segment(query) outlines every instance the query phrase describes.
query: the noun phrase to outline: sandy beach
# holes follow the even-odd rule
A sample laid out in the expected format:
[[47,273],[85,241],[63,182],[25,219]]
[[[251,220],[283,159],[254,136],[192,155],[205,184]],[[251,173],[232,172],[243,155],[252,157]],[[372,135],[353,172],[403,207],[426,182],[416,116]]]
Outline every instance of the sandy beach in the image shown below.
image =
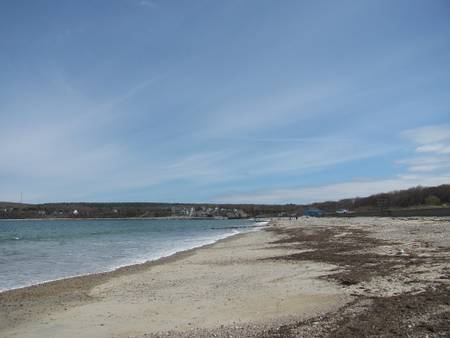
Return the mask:
[[274,220],[263,230],[237,235],[207,246],[187,251],[153,262],[122,268],[112,272],[73,278],[0,293],[0,337],[144,337],[163,336],[212,337],[264,337],[337,336],[341,337],[380,336],[444,336],[449,333],[450,303],[449,281],[450,267],[450,220],[445,218],[392,219],[388,218],[301,218],[297,220]]

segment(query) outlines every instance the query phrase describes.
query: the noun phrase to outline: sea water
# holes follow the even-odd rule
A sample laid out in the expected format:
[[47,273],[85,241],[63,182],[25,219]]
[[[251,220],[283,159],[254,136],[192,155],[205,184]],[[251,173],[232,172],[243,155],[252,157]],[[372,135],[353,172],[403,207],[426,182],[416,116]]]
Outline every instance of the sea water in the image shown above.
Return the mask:
[[177,252],[212,243],[220,239],[242,232],[254,229],[255,222],[248,220],[196,220],[140,219],[100,219],[96,220],[0,220],[0,291],[17,288],[68,277],[110,271],[122,266],[135,264],[157,259]]

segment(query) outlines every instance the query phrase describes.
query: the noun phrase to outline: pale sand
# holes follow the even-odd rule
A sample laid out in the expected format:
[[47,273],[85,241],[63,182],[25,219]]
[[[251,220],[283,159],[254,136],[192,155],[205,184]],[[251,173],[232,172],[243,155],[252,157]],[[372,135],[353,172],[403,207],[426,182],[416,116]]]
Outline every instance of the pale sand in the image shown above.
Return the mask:
[[278,238],[273,232],[257,231],[223,240],[212,245],[192,250],[155,262],[127,268],[114,272],[54,282],[39,286],[0,294],[0,337],[78,337],[136,337],[169,330],[184,331],[195,328],[206,329],[240,325],[268,325],[309,318],[327,312],[334,311],[351,300],[342,287],[318,277],[329,274],[336,266],[314,262],[293,262],[265,259],[291,253],[290,249],[270,243]]

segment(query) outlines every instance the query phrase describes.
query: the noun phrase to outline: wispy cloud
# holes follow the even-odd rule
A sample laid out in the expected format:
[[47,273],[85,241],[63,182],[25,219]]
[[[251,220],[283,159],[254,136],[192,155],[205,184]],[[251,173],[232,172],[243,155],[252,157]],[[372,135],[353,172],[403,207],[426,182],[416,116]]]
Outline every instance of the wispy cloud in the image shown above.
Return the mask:
[[[356,6],[289,1],[280,9],[274,2],[260,7],[257,1],[203,3],[180,2],[176,4],[154,0],[129,0],[110,2],[89,7],[89,16],[84,2],[75,2],[69,12],[64,4],[55,3],[55,10],[60,14],[48,25],[48,8],[29,6],[27,12],[14,2],[0,2],[9,31],[0,31],[0,46],[9,52],[1,54],[0,77],[0,197],[16,199],[20,190],[33,201],[122,199],[208,201],[215,196],[266,194],[277,191],[280,199],[283,192],[346,182],[348,189],[375,177],[416,184],[426,177],[446,177],[450,152],[450,123],[447,110],[449,77],[443,70],[448,64],[450,26],[443,3],[432,7],[422,3],[360,3]],[[415,30],[417,14],[427,24],[427,30]],[[443,125],[426,126],[427,121],[446,121]],[[408,19],[401,15],[406,10],[412,13]],[[425,126],[404,131],[412,126]],[[365,30],[364,36],[354,32]],[[317,193],[316,198],[328,198]]]
[[428,126],[404,131],[401,135],[416,144],[415,153],[419,155],[411,158],[398,161],[398,163],[407,165],[409,171],[418,172],[439,172],[443,170],[447,170],[450,166],[450,125],[439,125],[435,126]]
[[145,0],[141,0],[139,3],[141,6],[148,7],[152,8],[157,6],[157,5],[155,1]]
[[205,131],[205,137],[226,138],[240,136],[244,133],[251,133],[256,131],[260,133],[272,128],[285,126],[302,120],[308,117],[315,116],[317,119],[324,111],[329,112],[323,107],[340,93],[344,90],[342,85],[330,84],[329,82],[314,86],[313,85],[303,88],[288,88],[281,92],[276,93],[272,93],[258,97],[243,99],[232,97],[228,102],[222,103],[218,109],[211,109],[205,116],[205,121],[208,127]]
[[[66,191],[61,194],[69,196],[77,196],[77,186],[85,186],[86,181],[90,183],[92,188],[105,177],[123,168],[123,163],[131,158],[127,147],[109,135],[111,126],[120,128],[115,121],[122,112],[119,107],[146,89],[158,79],[153,78],[134,85],[124,92],[99,104],[91,102],[69,84],[59,72],[54,80],[47,83],[48,88],[42,87],[38,96],[34,96],[32,89],[22,95],[29,97],[29,102],[22,100],[3,109],[12,117],[9,124],[0,125],[0,142],[3,154],[0,158],[0,177],[15,177],[12,182],[2,182],[2,199],[16,199],[17,191],[24,190],[28,199],[34,198],[47,199],[61,189]],[[38,182],[47,182],[47,192],[44,192],[46,185],[39,186]]]
[[258,145],[258,148],[263,147],[264,151],[250,148],[248,152],[248,156],[244,156],[240,164],[243,170],[250,173],[254,177],[260,175],[274,174],[283,175],[289,172],[293,172],[298,176],[311,171],[326,169],[335,165],[377,156],[391,151],[394,149],[375,143],[369,144],[357,139],[339,137],[338,135],[330,135],[320,138],[305,138],[297,141],[289,140],[283,143],[281,139],[275,142],[265,143],[262,145]]
[[396,161],[396,163],[407,166],[408,170],[412,172],[434,172],[450,168],[450,157],[428,156],[424,157],[420,156],[418,157],[413,157],[413,158]]
[[422,146],[425,145],[429,145],[434,144],[441,141],[446,141],[450,140],[450,124],[446,124],[444,125],[425,126],[418,128],[411,129],[404,131],[401,135],[406,138]]
[[450,145],[445,144],[441,143],[430,143],[432,144],[427,144],[416,148],[416,151],[420,153],[431,153],[446,154],[450,154]]
[[[413,143],[415,154],[422,155],[395,161],[395,163],[406,166],[406,172],[391,178],[372,180],[353,180],[324,185],[273,189],[246,193],[224,195],[217,197],[217,201],[221,202],[252,203],[307,203],[316,201],[335,200],[339,199],[366,196],[371,194],[408,188],[419,185],[429,186],[441,184],[450,183],[450,158],[446,151],[446,147],[442,143],[438,146],[433,142],[445,142],[450,139],[450,126],[430,126],[405,131],[399,134]],[[341,155],[333,150],[333,144],[329,143],[331,152],[327,155],[327,151],[319,150],[322,161],[316,159],[316,163],[321,166],[328,162],[334,163],[332,154]],[[355,152],[355,147],[347,147],[350,154]],[[351,156],[342,158],[344,162],[353,158]],[[423,153],[430,153],[430,156],[423,156]],[[339,144],[335,144],[338,148],[339,148]],[[278,163],[283,161],[274,161]]]
[[349,181],[326,185],[310,187],[298,187],[272,190],[263,192],[258,192],[243,194],[221,196],[217,197],[217,202],[228,203],[308,203],[356,197],[362,197],[377,193],[385,192],[404,189],[419,185],[426,186],[433,186],[450,182],[450,174],[442,176],[400,176],[390,179],[359,181]]

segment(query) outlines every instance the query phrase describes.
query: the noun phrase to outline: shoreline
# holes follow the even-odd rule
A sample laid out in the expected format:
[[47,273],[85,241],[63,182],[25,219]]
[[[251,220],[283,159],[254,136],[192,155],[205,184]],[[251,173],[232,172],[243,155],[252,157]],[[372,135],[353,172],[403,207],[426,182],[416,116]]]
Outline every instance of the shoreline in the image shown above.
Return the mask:
[[[177,254],[181,256],[185,253],[187,254],[191,251],[205,247],[207,247],[232,238],[236,236],[243,235],[255,231],[259,231],[269,224],[269,222],[257,222],[260,223],[264,223],[266,224],[252,226],[250,230],[235,233],[231,233],[207,243],[194,246],[190,248],[178,250],[162,256],[136,263],[120,265],[109,270],[97,272],[87,273],[54,279],[15,288],[0,290],[0,297],[6,293],[17,291],[26,291],[28,288],[45,287],[54,283],[62,283],[79,278],[93,278],[111,274],[111,276],[122,273],[122,271],[133,272],[137,269],[146,268],[153,264],[164,264],[164,261],[172,258],[176,259]],[[232,228],[232,230],[236,230],[238,228]]]
[[[256,319],[262,325],[278,321],[286,321],[294,315],[306,317],[326,311],[334,310],[348,302],[348,297],[339,293],[335,286],[329,282],[314,280],[332,267],[321,265],[294,266],[289,263],[281,263],[269,260],[274,255],[284,255],[290,251],[270,244],[277,236],[267,230],[271,225],[264,228],[234,235],[203,246],[184,251],[150,262],[125,267],[109,272],[65,279],[7,291],[0,293],[0,337],[37,337],[111,337],[138,336],[174,330],[178,332],[198,328],[212,329],[224,325],[244,325]],[[267,283],[272,285],[270,289],[261,287]]]
[[124,267],[111,272],[72,278],[0,293],[0,338],[58,338],[63,336],[67,338],[90,337],[94,338],[145,337],[249,337],[253,338],[308,337],[323,337],[354,338],[364,336],[383,336],[438,337],[448,331],[448,316],[450,312],[450,222],[446,219],[326,218],[302,218],[298,220],[275,220],[261,230],[237,234],[207,245],[185,251],[147,263]]
[[197,217],[169,216],[167,217],[59,217],[37,218],[0,218],[0,221],[40,221],[71,220],[77,221],[88,220],[253,220],[257,222],[261,221],[261,222],[269,220],[267,218],[263,218],[259,219],[255,218],[238,218],[216,217]]

